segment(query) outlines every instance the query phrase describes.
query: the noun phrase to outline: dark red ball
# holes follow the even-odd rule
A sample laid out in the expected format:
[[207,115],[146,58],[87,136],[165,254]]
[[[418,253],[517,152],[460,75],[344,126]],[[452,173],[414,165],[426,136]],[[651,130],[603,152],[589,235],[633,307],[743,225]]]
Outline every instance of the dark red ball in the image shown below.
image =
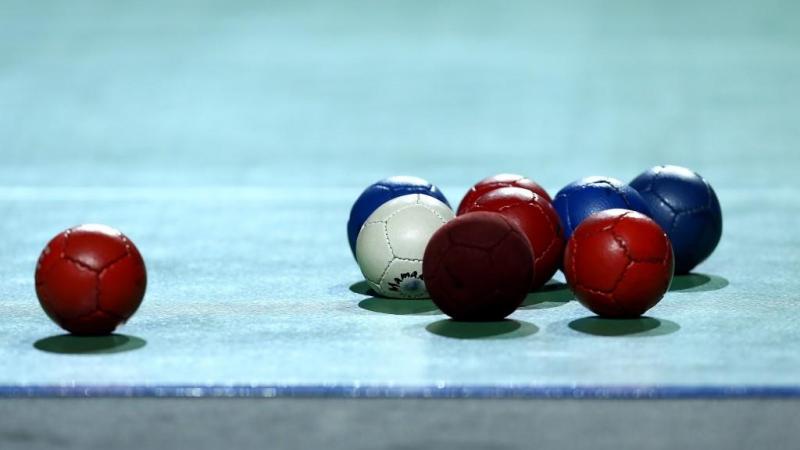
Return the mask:
[[611,209],[591,215],[578,226],[567,244],[564,260],[565,275],[568,283],[580,302],[597,315],[612,318],[627,318],[638,317],[657,304],[665,294],[672,280],[674,265],[672,247],[664,231],[651,219],[640,213],[623,209]]
[[497,213],[477,212],[455,218],[440,228],[430,239],[423,258],[423,271],[427,288],[434,303],[446,314],[456,320],[467,321],[494,321],[503,319],[515,311],[526,297],[533,272],[532,251],[529,243],[521,231],[512,221]]
[[35,276],[36,290],[41,306],[50,318],[65,330],[78,335],[108,335],[132,316],[142,302],[146,287],[146,271],[143,259],[135,245],[119,231],[103,225],[82,225],[62,232],[50,241],[42,252],[37,264]]
[[535,290],[544,285],[556,272],[560,266],[564,251],[565,241],[559,216],[553,207],[547,200],[528,190],[514,187],[494,189],[476,200],[470,211],[487,211],[500,213],[517,225],[523,232],[530,242],[533,251],[534,263],[534,272],[530,288]]
[[499,174],[484,179],[479,182],[470,189],[462,200],[457,211],[457,215],[461,215],[470,211],[477,200],[486,193],[499,188],[506,187],[519,187],[530,191],[545,199],[549,203],[553,201],[544,188],[534,181],[527,178],[521,175],[511,174]]

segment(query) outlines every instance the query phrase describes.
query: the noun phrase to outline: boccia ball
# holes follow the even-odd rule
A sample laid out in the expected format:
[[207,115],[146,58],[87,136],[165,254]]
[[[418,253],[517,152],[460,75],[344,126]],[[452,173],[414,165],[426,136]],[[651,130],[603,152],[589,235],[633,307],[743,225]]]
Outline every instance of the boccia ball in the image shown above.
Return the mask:
[[629,185],[640,193],[649,207],[653,218],[666,232],[671,241],[675,255],[675,273],[686,274],[711,255],[720,241],[722,230],[722,215],[720,205],[715,192],[707,180],[691,170],[682,167],[666,165],[654,167],[636,177]]
[[529,241],[532,248],[532,255],[534,259],[533,272],[530,289],[534,290],[539,288],[551,279],[561,264],[565,242],[563,231],[559,217],[552,205],[548,201],[529,190],[515,187],[507,187],[493,190],[486,193],[475,201],[469,212],[486,211],[500,213],[517,225]]
[[455,216],[452,211],[444,202],[423,194],[411,194],[395,198],[385,203],[373,212],[367,219],[358,235],[356,246],[356,260],[366,280],[372,289],[381,296],[392,298],[424,298],[428,296],[423,269],[423,256],[428,242],[435,231]]
[[62,328],[76,335],[108,335],[132,316],[142,302],[146,287],[146,271],[144,262],[136,246],[121,232],[104,225],[82,225],[64,231],[51,240],[44,249],[38,261],[35,274],[36,291],[40,304],[48,316]]
[[378,208],[385,203],[395,198],[410,194],[424,194],[435,198],[449,207],[449,203],[441,191],[434,185],[423,179],[410,176],[393,176],[374,183],[364,190],[352,206],[347,226],[348,241],[354,256],[358,234],[367,218]]
[[464,321],[495,321],[503,319],[515,311],[526,298],[533,272],[532,251],[528,240],[514,222],[500,214],[489,212],[475,212],[455,218],[433,234],[424,255],[423,269],[431,298],[440,310],[455,320]]
[[551,198],[544,188],[534,181],[521,175],[509,174],[504,173],[485,178],[473,186],[466,194],[459,205],[457,215],[462,215],[469,211],[476,200],[486,193],[495,189],[506,187],[517,187],[525,189],[535,193],[549,202],[552,202]]
[[581,179],[570,184],[561,189],[554,198],[553,205],[560,218],[565,231],[565,236],[567,240],[584,219],[597,212],[609,209],[620,208],[636,211],[649,216],[650,212],[646,203],[636,190],[614,178],[594,176]]
[[567,245],[564,260],[564,270],[568,284],[580,302],[598,316],[613,318],[631,318],[640,316],[659,302],[668,289],[672,279],[674,266],[673,254],[668,237],[657,223],[641,213],[620,209],[610,209],[591,215],[578,226]]

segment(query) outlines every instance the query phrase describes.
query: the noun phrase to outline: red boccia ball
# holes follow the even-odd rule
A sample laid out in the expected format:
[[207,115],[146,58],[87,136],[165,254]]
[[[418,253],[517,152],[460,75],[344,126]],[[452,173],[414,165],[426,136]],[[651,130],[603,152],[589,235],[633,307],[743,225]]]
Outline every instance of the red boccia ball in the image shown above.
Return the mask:
[[35,276],[36,291],[40,304],[49,317],[62,328],[76,335],[108,335],[132,316],[141,303],[146,289],[146,271],[143,259],[135,245],[119,231],[103,225],[82,225],[65,231],[52,239],[42,252],[37,264]]
[[623,209],[611,209],[591,215],[580,224],[568,242],[564,260],[565,275],[568,283],[580,302],[597,315],[610,318],[631,318],[640,316],[659,302],[668,289],[673,276],[674,264],[672,247],[664,231],[651,219],[640,213]]
[[563,254],[565,242],[563,231],[559,217],[552,205],[547,200],[528,190],[514,187],[496,189],[486,193],[475,201],[469,212],[487,211],[500,213],[515,223],[529,240],[533,251],[534,263],[534,273],[531,283],[531,289],[538,289],[551,279],[560,266]]
[[501,320],[515,311],[526,297],[533,271],[532,252],[528,241],[512,221],[497,213],[478,212],[455,218],[439,229],[430,239],[423,258],[423,269],[427,289],[434,303],[446,314],[455,320],[466,321],[492,321]]
[[529,190],[543,198],[548,202],[552,202],[551,198],[544,188],[537,183],[521,175],[511,174],[499,174],[484,179],[479,182],[469,190],[462,200],[457,211],[457,215],[462,215],[470,211],[476,201],[483,195],[493,190],[504,187],[517,187]]

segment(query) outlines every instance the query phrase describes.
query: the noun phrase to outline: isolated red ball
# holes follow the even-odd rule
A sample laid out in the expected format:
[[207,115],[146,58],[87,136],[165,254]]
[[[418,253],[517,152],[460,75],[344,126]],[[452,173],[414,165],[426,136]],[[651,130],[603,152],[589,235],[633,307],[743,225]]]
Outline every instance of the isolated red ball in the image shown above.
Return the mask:
[[533,271],[531,247],[521,231],[512,221],[497,213],[480,212],[457,217],[440,228],[430,239],[423,258],[423,270],[426,286],[433,301],[444,313],[456,320],[467,321],[494,321],[503,319],[515,311],[526,297]]
[[569,285],[580,302],[597,315],[612,318],[628,318],[640,316],[659,302],[668,289],[672,279],[674,268],[672,247],[664,231],[651,219],[640,213],[623,209],[611,209],[591,215],[578,226],[568,243],[564,259],[565,274]]
[[78,335],[100,335],[109,334],[132,316],[141,303],[146,289],[146,271],[143,259],[135,245],[119,231],[103,225],[82,225],[62,232],[50,241],[42,252],[37,264],[35,276],[36,290],[41,306],[50,318],[65,330]]
[[499,188],[506,187],[517,187],[529,190],[543,198],[548,202],[552,202],[551,198],[544,188],[537,183],[521,175],[511,174],[499,174],[484,179],[479,182],[468,191],[462,200],[457,211],[457,215],[461,215],[470,211],[477,200],[486,193]]
[[565,243],[562,227],[558,214],[548,201],[529,190],[513,187],[494,189],[477,199],[470,210],[471,212],[484,211],[497,212],[502,214],[516,224],[523,232],[530,242],[533,251],[534,263],[534,275],[531,282],[531,289],[538,289],[551,279],[560,266],[563,254]]

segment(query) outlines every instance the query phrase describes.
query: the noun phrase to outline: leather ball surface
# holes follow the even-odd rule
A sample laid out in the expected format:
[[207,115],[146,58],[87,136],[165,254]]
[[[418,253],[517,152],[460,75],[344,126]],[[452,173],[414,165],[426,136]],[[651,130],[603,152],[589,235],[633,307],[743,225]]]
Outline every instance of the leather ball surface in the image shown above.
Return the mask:
[[547,281],[551,279],[560,266],[562,260],[565,243],[562,226],[558,215],[552,205],[547,200],[528,190],[514,187],[494,189],[488,192],[475,201],[472,212],[482,211],[497,212],[503,215],[517,225],[529,241],[531,245],[534,262],[534,272],[530,287],[533,291],[543,286]]
[[424,194],[410,194],[393,199],[379,207],[367,220],[358,235],[356,247],[356,260],[367,282],[374,291],[382,296],[392,298],[424,298],[428,297],[422,265],[425,249],[433,233],[454,217],[452,210],[443,202]]
[[458,208],[457,215],[462,215],[468,212],[474,207],[474,203],[483,195],[495,189],[506,187],[517,187],[529,190],[543,198],[550,203],[553,200],[544,188],[534,181],[521,175],[504,173],[485,178],[472,187],[466,194],[462,200]]
[[593,214],[607,209],[622,208],[636,211],[649,216],[650,212],[646,203],[636,190],[616,179],[608,177],[600,177],[594,176],[581,179],[570,184],[561,189],[554,198],[553,205],[559,216],[565,231],[565,237],[568,239],[583,220]]
[[568,242],[564,260],[565,273],[568,284],[582,304],[599,316],[614,318],[630,318],[640,316],[659,302],[670,286],[674,269],[673,254],[669,240],[661,227],[648,217],[630,210],[613,209],[594,214],[582,222]]
[[520,229],[510,220],[499,213],[475,212],[458,217],[442,227],[433,235],[426,249],[423,265],[429,292],[434,303],[446,314],[455,320],[468,321],[494,321],[503,319],[515,311],[526,297],[533,272],[532,255],[530,245]]
[[440,201],[449,207],[449,203],[442,192],[436,186],[421,178],[409,176],[393,176],[374,183],[366,188],[356,200],[351,209],[347,226],[348,241],[352,252],[355,257],[355,248],[358,234],[367,218],[377,209],[386,202],[398,197],[411,194],[423,194],[428,195]]
[[82,225],[64,231],[50,241],[41,254],[37,264],[35,276],[36,291],[40,304],[49,317],[60,326],[71,333],[81,335],[100,335],[109,334],[133,315],[140,305],[145,294],[147,277],[144,261],[135,245],[121,232],[103,225]]
[[683,274],[688,273],[712,254],[721,239],[722,231],[722,214],[720,204],[714,189],[702,176],[686,168],[675,166],[657,166],[637,176],[629,185],[637,190],[648,204],[652,217],[666,232],[672,243],[675,256],[676,273]]

